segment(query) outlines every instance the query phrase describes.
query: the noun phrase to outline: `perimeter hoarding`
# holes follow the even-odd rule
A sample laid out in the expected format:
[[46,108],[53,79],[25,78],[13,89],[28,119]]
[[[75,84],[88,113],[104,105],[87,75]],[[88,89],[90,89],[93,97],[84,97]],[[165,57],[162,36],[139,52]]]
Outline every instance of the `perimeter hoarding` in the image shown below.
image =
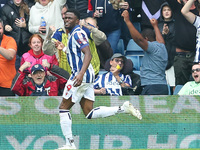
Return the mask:
[[[121,105],[128,100],[136,107],[140,109],[143,116],[141,121],[127,114],[119,114],[109,117],[89,120],[85,118],[78,103],[71,110],[73,124],[73,128],[72,128],[76,146],[80,149],[135,149],[158,148],[163,148],[167,149],[174,148],[200,148],[200,119],[199,115],[200,111],[200,96],[126,96],[118,97],[101,96],[96,97],[95,106],[117,106]],[[59,122],[58,107],[63,97],[0,97],[0,149],[4,150],[7,149],[55,149],[65,144],[65,140],[62,134]]]

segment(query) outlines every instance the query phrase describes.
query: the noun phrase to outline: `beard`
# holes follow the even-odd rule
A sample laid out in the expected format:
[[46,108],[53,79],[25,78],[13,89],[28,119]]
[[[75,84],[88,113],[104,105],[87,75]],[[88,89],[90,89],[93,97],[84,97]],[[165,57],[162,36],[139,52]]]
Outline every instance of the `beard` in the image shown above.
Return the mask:
[[69,31],[71,31],[73,28],[74,27],[68,26],[69,27],[65,26],[65,29]]

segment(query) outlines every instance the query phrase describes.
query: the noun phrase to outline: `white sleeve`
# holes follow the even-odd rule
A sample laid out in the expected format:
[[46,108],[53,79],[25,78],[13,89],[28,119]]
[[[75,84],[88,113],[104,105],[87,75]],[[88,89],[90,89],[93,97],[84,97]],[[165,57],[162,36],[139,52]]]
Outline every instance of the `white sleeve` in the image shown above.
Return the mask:
[[36,22],[34,21],[36,16],[38,19],[38,16],[34,14],[34,9],[35,9],[33,5],[30,11],[30,15],[28,24],[29,32],[33,34],[36,33],[40,32],[39,31],[40,24],[34,23]]
[[197,29],[199,28],[200,24],[200,17],[198,16],[197,15],[193,24]]

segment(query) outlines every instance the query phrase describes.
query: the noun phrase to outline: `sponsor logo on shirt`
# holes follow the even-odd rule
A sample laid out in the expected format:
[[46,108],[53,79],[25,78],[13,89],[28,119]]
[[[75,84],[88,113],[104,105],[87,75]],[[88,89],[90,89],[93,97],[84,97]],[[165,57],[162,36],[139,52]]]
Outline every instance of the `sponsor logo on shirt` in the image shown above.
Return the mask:
[[200,94],[200,90],[194,90],[194,89],[188,93],[190,94],[188,95],[199,95]]

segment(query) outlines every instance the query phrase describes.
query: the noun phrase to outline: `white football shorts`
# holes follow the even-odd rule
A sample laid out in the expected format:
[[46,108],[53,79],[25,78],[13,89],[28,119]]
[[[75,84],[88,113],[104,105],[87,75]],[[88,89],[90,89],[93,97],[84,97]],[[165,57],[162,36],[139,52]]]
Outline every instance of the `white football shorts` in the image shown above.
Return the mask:
[[81,101],[82,96],[83,97],[89,100],[94,101],[95,101],[94,96],[94,87],[93,83],[83,83],[79,86],[77,87],[73,87],[73,85],[74,81],[70,80],[68,80],[65,86],[63,94],[63,98],[68,99],[71,97],[72,97],[72,102],[76,103]]

